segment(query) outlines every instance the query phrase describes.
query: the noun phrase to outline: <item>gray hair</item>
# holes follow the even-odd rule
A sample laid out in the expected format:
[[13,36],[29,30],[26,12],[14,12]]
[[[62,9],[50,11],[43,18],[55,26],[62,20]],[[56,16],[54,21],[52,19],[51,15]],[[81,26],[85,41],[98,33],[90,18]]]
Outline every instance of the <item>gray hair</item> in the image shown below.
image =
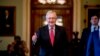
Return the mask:
[[47,19],[48,14],[55,13],[57,15],[55,11],[53,10],[49,10],[48,12],[47,10],[46,17]]

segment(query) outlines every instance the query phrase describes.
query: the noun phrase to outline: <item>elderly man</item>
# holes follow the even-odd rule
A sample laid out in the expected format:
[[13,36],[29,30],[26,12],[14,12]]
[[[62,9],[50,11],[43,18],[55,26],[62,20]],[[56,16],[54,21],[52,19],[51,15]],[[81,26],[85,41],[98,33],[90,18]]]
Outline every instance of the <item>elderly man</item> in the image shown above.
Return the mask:
[[65,30],[63,27],[59,26],[56,25],[57,15],[55,11],[51,10],[47,12],[46,15],[46,21],[49,23],[47,25],[40,28],[39,29],[32,37],[32,41],[36,43],[34,44],[38,44],[40,47],[39,52],[39,56],[67,56],[67,46],[68,42],[67,44],[67,38]]

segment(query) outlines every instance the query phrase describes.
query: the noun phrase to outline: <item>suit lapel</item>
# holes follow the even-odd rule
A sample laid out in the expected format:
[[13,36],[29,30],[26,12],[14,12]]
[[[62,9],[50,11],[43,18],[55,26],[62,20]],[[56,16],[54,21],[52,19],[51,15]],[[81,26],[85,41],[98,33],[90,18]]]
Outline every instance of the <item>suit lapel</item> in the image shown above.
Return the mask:
[[58,30],[57,24],[55,27],[55,34],[54,45],[55,45],[59,38],[59,30],[58,32],[59,28]]
[[45,35],[43,36],[46,36],[47,40],[51,47],[50,37],[49,32],[48,24],[45,29]]

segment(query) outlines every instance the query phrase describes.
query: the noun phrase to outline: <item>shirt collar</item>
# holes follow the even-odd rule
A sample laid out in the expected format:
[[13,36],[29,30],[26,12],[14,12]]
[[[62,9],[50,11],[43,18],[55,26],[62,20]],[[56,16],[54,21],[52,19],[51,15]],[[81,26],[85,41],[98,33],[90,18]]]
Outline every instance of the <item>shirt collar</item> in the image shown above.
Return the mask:
[[[48,28],[51,29],[51,28],[48,24]],[[55,26],[53,26],[53,29],[55,29]]]
[[95,31],[94,30],[94,27],[96,27],[95,30],[98,30],[99,28],[98,24],[97,26],[92,25],[91,28],[91,32]]
[[94,27],[98,28],[98,24],[97,26],[92,25],[91,28],[95,28]]

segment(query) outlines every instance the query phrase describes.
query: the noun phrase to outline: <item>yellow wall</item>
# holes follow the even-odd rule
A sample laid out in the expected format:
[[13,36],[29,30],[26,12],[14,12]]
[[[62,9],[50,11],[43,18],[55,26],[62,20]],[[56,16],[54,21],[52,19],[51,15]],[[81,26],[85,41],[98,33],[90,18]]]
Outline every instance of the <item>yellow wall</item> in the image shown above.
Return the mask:
[[[0,6],[15,6],[16,7],[16,35],[18,35],[21,36],[22,40],[26,41],[26,43],[29,50],[30,50],[30,0],[0,0]],[[7,38],[7,36],[6,37],[3,37],[4,36],[0,37],[0,50],[6,50],[7,44],[11,43],[13,41],[13,36],[8,36],[8,38]],[[28,56],[29,56],[30,51],[29,51]],[[9,39],[8,39],[9,38]]]
[[82,28],[84,28],[83,20],[85,19],[87,15],[84,14],[86,14],[85,11],[84,5],[100,5],[100,0],[81,0],[81,9],[82,7],[81,12],[82,17],[81,15],[81,17],[82,21],[81,19],[82,24]]
[[83,20],[84,22],[84,18],[85,20],[88,15],[86,15],[86,11],[85,10],[84,5],[100,5],[100,0],[81,0],[81,19],[80,17],[81,21],[81,31],[82,33],[82,29],[85,28],[85,27]]
[[22,18],[23,14],[22,16],[23,10],[22,12],[23,9],[22,4],[23,4],[22,0],[0,0],[0,6],[15,6],[16,8],[16,21],[15,19],[16,23],[16,35],[18,35],[22,37]]
[[[15,24],[16,24],[16,35],[18,35],[22,37],[22,23],[24,22],[22,21],[23,15],[22,15],[23,11],[22,10],[23,10],[22,4],[23,5],[23,1],[22,0],[0,0],[0,6],[15,6],[16,7],[16,14],[15,14],[16,15],[15,18],[16,20],[15,21],[17,22]],[[0,42],[0,45],[1,47],[0,47],[0,50],[6,50],[6,46],[7,46],[7,44],[11,43],[13,39],[13,36],[8,36],[8,38],[7,38],[7,36],[6,37],[3,37],[3,36],[2,37],[0,36],[1,38],[0,38],[0,41],[2,41],[2,42]],[[8,39],[8,38],[10,38]],[[6,40],[6,42],[5,41]],[[8,42],[9,41],[9,42]]]

